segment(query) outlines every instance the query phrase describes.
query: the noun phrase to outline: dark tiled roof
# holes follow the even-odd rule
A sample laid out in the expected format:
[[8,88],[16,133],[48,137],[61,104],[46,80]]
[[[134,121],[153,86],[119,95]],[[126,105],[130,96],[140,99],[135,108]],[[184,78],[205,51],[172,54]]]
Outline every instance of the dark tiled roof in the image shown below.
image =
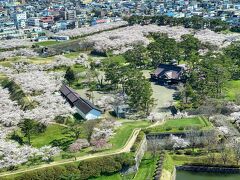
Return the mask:
[[75,93],[69,93],[67,96],[68,100],[72,103],[73,103],[79,99],[78,96],[77,97]]
[[80,95],[78,93],[74,92],[74,90],[65,85],[62,85],[61,89],[60,87],[60,91],[65,98],[72,104],[80,110],[85,114],[86,114],[92,110],[92,109],[96,109],[96,110],[101,112],[101,110],[100,110],[90,102],[80,97]]
[[71,91],[67,86],[63,85],[62,86],[60,89],[60,92],[65,96],[67,96]]
[[75,107],[76,107],[81,110],[84,114],[86,114],[92,110],[93,108],[86,103],[80,99],[79,99],[73,103]]
[[162,64],[160,64],[154,73],[155,76],[161,78],[163,77],[169,79],[179,79],[184,69],[185,68],[176,65]]

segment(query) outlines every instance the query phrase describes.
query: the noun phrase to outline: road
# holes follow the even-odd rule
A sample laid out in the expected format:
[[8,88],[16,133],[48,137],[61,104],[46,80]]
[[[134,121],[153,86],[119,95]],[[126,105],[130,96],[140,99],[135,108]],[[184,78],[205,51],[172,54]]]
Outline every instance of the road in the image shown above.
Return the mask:
[[47,164],[40,165],[33,167],[29,167],[28,169],[12,171],[13,172],[8,172],[0,173],[0,177],[2,177],[12,175],[16,175],[18,174],[27,172],[44,168],[60,165],[67,164],[69,163],[82,161],[88,159],[100,157],[114,155],[123,153],[128,152],[130,152],[130,149],[133,145],[141,129],[142,128],[137,128],[135,129],[134,129],[131,135],[125,145],[121,148],[113,151],[107,152],[105,152],[87,155],[81,157],[77,157],[76,160],[74,159],[65,160],[54,162]]

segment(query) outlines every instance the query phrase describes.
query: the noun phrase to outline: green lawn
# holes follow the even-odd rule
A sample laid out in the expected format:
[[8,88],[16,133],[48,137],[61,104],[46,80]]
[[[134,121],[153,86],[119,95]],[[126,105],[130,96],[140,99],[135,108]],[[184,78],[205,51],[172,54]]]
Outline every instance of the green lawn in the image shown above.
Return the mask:
[[60,43],[59,41],[51,40],[47,41],[39,42],[35,43],[35,45],[43,46],[47,46],[54,45]]
[[33,146],[38,148],[43,146],[45,145],[49,145],[51,141],[58,139],[60,139],[65,137],[68,135],[63,134],[65,127],[59,125],[55,125],[55,124],[53,125],[49,125],[44,133],[39,134],[35,135],[32,136],[31,141]]
[[137,121],[133,122],[126,122],[122,124],[122,126],[117,129],[116,133],[110,141],[110,142],[112,145],[111,151],[112,150],[113,150],[123,147],[129,138],[135,128],[143,128],[148,126],[149,125],[150,125],[148,121]]
[[93,178],[89,180],[122,180],[120,173],[118,173],[113,175],[107,176],[101,176],[97,178]]
[[77,58],[79,56],[79,52],[71,52],[69,53],[64,55],[65,57],[70,58]]
[[146,152],[142,160],[136,175],[134,178],[134,180],[141,180],[152,179],[152,178],[154,174],[154,170],[155,172],[158,157],[153,158],[151,154],[148,152]]
[[1,74],[0,72],[0,84],[1,82],[2,81],[7,79],[7,78],[5,74]]
[[117,173],[112,175],[107,176],[105,175],[95,178],[89,179],[92,180],[129,180],[133,179],[133,174],[125,175],[119,174],[121,173]]
[[167,153],[166,152],[163,164],[163,169],[165,169],[170,172],[172,172],[175,166],[174,162],[171,156]]
[[225,89],[226,95],[226,99],[230,101],[235,101],[238,95],[239,97],[240,93],[240,80],[231,80],[233,81],[229,81],[226,85],[225,87],[226,91]]
[[187,128],[193,127],[197,127],[201,129],[203,129],[211,127],[210,121],[209,123],[205,118],[199,117],[194,117],[192,118],[174,119],[167,120],[163,125],[157,126],[153,128],[150,128],[150,131],[153,132],[165,132],[167,131],[172,132],[176,132],[185,130]]
[[112,62],[120,63],[121,64],[125,64],[126,62],[125,57],[124,59],[123,55],[116,55],[108,57],[104,59],[103,58],[103,62],[107,63]]
[[4,61],[0,62],[0,65],[6,67],[11,67],[12,66],[11,61],[7,60],[8,61]]
[[54,59],[54,57],[32,57],[34,58],[29,58],[29,62],[35,64],[47,64],[53,61]]
[[[112,144],[113,145],[111,149],[109,150],[114,150],[120,148],[124,146],[130,136],[132,132],[135,128],[144,127],[148,126],[150,122],[146,121],[137,121],[135,122],[129,122],[123,123],[123,125],[116,130],[116,134],[114,135],[110,141]],[[60,139],[68,136],[66,135],[68,134],[63,134],[65,127],[58,125],[54,125],[56,124],[52,125],[49,125],[44,133],[33,135],[31,141],[33,146],[36,147],[41,147],[45,145],[49,145],[51,141],[55,140],[56,139]]]

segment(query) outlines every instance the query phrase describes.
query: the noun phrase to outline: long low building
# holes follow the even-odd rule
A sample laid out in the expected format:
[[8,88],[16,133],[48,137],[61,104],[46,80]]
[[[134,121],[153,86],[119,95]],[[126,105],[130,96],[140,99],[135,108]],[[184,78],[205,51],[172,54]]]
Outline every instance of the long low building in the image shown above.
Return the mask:
[[97,108],[97,107],[87,100],[80,97],[80,95],[74,91],[74,90],[69,87],[65,85],[62,85],[61,89],[60,87],[60,91],[63,97],[65,97],[68,102],[69,102],[71,106],[76,108],[78,113],[85,119],[87,120],[91,120],[100,118],[101,114],[102,114],[101,110]]

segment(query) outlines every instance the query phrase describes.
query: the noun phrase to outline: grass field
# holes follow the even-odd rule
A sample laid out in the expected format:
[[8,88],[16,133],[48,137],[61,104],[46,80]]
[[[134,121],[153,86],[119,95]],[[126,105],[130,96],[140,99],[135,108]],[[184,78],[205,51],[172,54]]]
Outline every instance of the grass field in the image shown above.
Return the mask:
[[54,59],[54,57],[32,57],[34,58],[29,58],[29,62],[35,64],[47,64],[53,61]]
[[63,134],[65,127],[59,125],[55,125],[55,124],[53,125],[49,125],[44,133],[39,134],[35,135],[32,136],[31,141],[32,142],[32,146],[37,147],[41,147],[45,145],[49,145],[51,141],[55,140],[56,139],[60,139],[65,137],[67,136]]
[[194,117],[192,118],[175,119],[167,120],[163,125],[157,126],[155,127],[150,129],[151,132],[164,132],[168,131],[173,132],[177,132],[185,130],[186,128],[195,127],[202,129],[208,128],[211,127],[210,121],[209,123],[205,118],[199,117]]
[[65,57],[70,58],[77,58],[79,56],[79,52],[71,52],[69,53],[64,55]]
[[54,41],[56,40],[53,41],[49,40],[49,41],[38,42],[34,44],[36,45],[43,46],[47,46],[54,45],[60,43],[59,41]]
[[229,81],[226,85],[225,87],[226,91],[225,89],[226,95],[226,99],[231,101],[235,101],[238,95],[239,97],[240,93],[240,80],[232,80],[234,81]]
[[151,154],[148,152],[146,152],[142,160],[137,173],[135,177],[134,176],[134,180],[141,180],[152,179],[154,174],[154,170],[155,172],[158,157],[153,158]]
[[121,55],[116,55],[108,57],[104,59],[103,58],[103,62],[107,62],[105,63],[110,62],[114,62],[122,64],[125,64],[126,62],[125,58]]
[[8,60],[0,62],[0,65],[6,67],[11,67],[12,66],[11,62],[13,61]]
[[0,82],[6,79],[7,78],[6,75],[0,73]]
[[92,178],[89,180],[122,180],[120,173],[116,173],[118,174],[114,174],[109,176],[101,176],[97,178]]
[[101,176],[97,178],[89,179],[92,180],[129,180],[133,178],[133,174],[125,175],[119,174],[121,173],[117,173],[112,175],[106,176]]
[[[143,128],[149,125],[149,122],[145,121],[137,121],[135,122],[131,122],[123,123],[123,125],[117,129],[116,133],[112,138],[110,141],[110,144],[111,142],[113,146],[112,146],[111,150],[114,150],[120,148],[125,145],[133,130],[136,128],[142,127]],[[56,139],[60,139],[68,136],[66,135],[68,134],[63,134],[65,129],[67,129],[65,127],[55,124],[53,125],[49,125],[44,133],[33,135],[31,139],[32,145],[35,147],[41,147],[45,145],[49,145],[51,141],[52,141]]]
[[122,147],[127,141],[131,134],[135,128],[143,128],[148,126],[149,124],[149,122],[147,121],[137,121],[133,122],[129,122],[123,123],[123,125],[117,129],[116,133],[112,138],[110,141],[110,142],[112,145],[111,151]]

